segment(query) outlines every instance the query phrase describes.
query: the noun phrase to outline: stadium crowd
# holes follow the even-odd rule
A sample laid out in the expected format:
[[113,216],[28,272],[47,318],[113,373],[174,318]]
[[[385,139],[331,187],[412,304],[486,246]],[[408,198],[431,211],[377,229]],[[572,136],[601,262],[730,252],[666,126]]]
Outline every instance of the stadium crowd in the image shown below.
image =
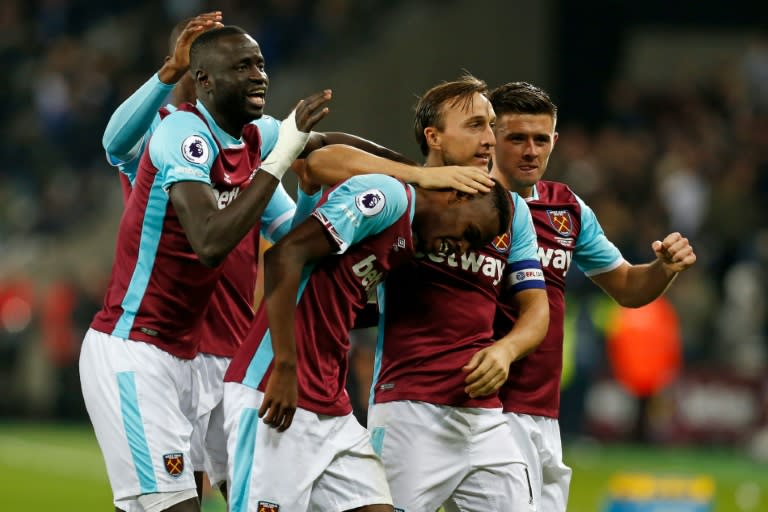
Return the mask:
[[[0,416],[84,417],[76,372],[79,341],[100,303],[113,245],[103,242],[96,251],[85,232],[113,237],[114,219],[121,206],[119,190],[98,143],[113,109],[151,74],[166,51],[168,27],[182,17],[203,9],[203,2],[173,1],[136,3],[119,0],[107,4],[73,0],[29,2],[7,0],[0,7],[0,53],[11,70],[3,86],[0,203],[0,382],[9,391],[0,397]],[[768,229],[762,222],[768,187],[768,44],[757,42],[748,52],[699,81],[666,83],[663,88],[647,88],[618,79],[605,96],[605,117],[598,126],[587,126],[567,117],[558,127],[560,135],[546,178],[567,182],[596,211],[607,234],[630,261],[646,261],[653,256],[646,242],[674,229],[685,233],[696,247],[699,261],[668,293],[682,324],[685,365],[711,366],[751,377],[768,365],[768,350],[765,287],[768,283]],[[229,0],[216,6],[258,38],[273,75],[300,55],[317,55],[325,40],[339,33],[360,38],[360,20],[392,5],[391,1],[303,0],[252,3]],[[582,394],[592,376],[609,370],[599,332],[590,327],[581,329],[576,355],[576,374],[586,381],[578,390]],[[569,288],[571,304],[586,303],[600,292],[577,271]],[[584,425],[564,423],[577,433]]]

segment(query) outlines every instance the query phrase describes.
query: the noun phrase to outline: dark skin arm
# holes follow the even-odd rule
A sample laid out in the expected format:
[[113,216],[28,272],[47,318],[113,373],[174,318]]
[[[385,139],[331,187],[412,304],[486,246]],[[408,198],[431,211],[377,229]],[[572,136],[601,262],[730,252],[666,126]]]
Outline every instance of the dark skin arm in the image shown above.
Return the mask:
[[185,181],[174,184],[170,190],[170,197],[189,242],[203,264],[212,267],[218,266],[226,256],[242,239],[260,218],[279,182],[274,176],[262,171],[258,171],[250,184],[227,208],[218,209],[213,189],[208,185],[192,181]]
[[[259,170],[248,187],[224,209],[219,209],[213,189],[205,183],[190,181],[179,182],[171,186],[169,195],[190,244],[202,263],[208,266],[217,266],[237,244],[261,217],[279,181],[269,173]],[[330,98],[330,91],[325,91],[311,96],[299,102],[296,108],[296,125],[300,131],[309,132],[328,112],[326,105]]]
[[274,355],[273,366],[266,388],[263,402],[259,410],[259,416],[264,418],[265,423],[281,432],[290,427],[298,403],[297,377],[296,373],[297,361],[294,325],[295,319],[296,301],[302,270],[305,265],[336,252],[337,248],[317,219],[310,217],[264,253],[264,294]]
[[367,153],[396,162],[414,166],[416,163],[397,152],[366,139],[350,134],[342,132],[316,132],[311,135],[301,156],[306,157],[313,151],[322,147],[335,144],[342,144],[354,147]]

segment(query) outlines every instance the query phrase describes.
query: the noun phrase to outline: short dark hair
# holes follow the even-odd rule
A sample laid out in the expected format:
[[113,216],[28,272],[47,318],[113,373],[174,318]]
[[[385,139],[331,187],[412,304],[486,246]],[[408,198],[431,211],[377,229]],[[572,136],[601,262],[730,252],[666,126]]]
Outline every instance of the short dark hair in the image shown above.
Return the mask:
[[500,236],[507,232],[510,228],[512,220],[512,204],[510,196],[510,193],[501,183],[494,179],[494,185],[491,191],[493,206],[499,213],[499,231],[496,236]]
[[479,93],[487,96],[488,88],[486,83],[470,74],[466,73],[457,80],[449,82],[444,82],[429,89],[419,100],[415,108],[414,133],[423,155],[427,156],[429,149],[424,132],[425,128],[433,126],[442,131],[443,125],[442,107],[449,102],[452,107],[463,103],[463,106],[471,106],[474,94]]
[[240,27],[232,25],[228,25],[221,27],[212,29],[202,33],[194,40],[190,48],[190,70],[195,71],[200,65],[201,61],[206,53],[217,44],[218,40],[224,37],[235,35],[249,35],[246,31]]
[[557,107],[551,99],[548,93],[542,89],[527,82],[511,82],[495,88],[490,94],[490,100],[497,116],[501,116],[505,114],[549,114],[555,121],[557,118]]

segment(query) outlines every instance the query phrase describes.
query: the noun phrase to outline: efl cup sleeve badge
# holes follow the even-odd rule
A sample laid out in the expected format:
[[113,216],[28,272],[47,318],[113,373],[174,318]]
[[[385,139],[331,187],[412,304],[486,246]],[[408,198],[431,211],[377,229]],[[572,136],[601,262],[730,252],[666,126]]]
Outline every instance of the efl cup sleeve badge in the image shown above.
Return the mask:
[[183,473],[184,469],[184,457],[182,453],[170,453],[168,454],[164,454],[163,457],[164,466],[169,475],[173,477],[179,477]]
[[547,215],[551,225],[561,236],[566,237],[572,233],[573,229],[573,223],[569,211],[565,210],[547,210]]
[[259,501],[257,505],[257,512],[278,512],[280,508],[278,504],[270,502],[264,501]]
[[365,216],[373,216],[381,212],[385,206],[386,200],[382,191],[377,189],[370,189],[358,194],[355,198],[355,204],[359,211]]
[[191,135],[182,141],[182,154],[185,159],[191,163],[202,164],[207,162],[210,152],[207,142],[200,135]]

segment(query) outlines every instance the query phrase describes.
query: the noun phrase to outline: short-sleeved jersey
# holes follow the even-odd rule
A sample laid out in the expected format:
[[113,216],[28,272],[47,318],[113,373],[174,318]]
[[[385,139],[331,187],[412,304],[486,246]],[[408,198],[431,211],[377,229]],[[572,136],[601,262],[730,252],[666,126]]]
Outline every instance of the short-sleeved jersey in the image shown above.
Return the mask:
[[[620,252],[606,237],[593,211],[566,184],[541,180],[533,190],[533,195],[527,202],[531,212],[538,239],[538,252],[545,278],[550,309],[549,329],[544,339],[535,351],[512,365],[507,383],[500,392],[505,412],[532,414],[557,418],[559,411],[565,308],[565,278],[572,262],[589,277],[613,270],[622,264],[623,258]],[[514,322],[517,312],[506,296],[501,295],[495,327],[497,334],[508,332]]]
[[[415,204],[412,187],[387,176],[365,175],[351,178],[332,188],[311,215],[320,222],[338,248],[338,255],[330,256],[304,268],[296,304],[295,339],[297,350],[299,407],[320,414],[336,416],[349,414],[352,409],[345,387],[348,367],[349,333],[355,322],[356,315],[365,307],[376,288],[391,269],[411,259],[414,253],[411,227]],[[244,343],[233,359],[224,381],[237,382],[264,391],[272,367],[273,353],[265,306],[262,305]]]
[[497,394],[473,399],[464,391],[466,374],[462,369],[476,352],[493,342],[493,323],[498,295],[504,286],[511,286],[514,293],[531,288],[544,288],[544,283],[536,253],[535,235],[527,206],[517,194],[512,194],[514,209],[512,229],[482,249],[471,251],[459,257],[418,254],[416,259],[392,272],[383,287],[383,293],[379,294],[380,321],[375,363],[372,398],[374,403],[402,400],[417,400],[436,404],[463,407],[501,407]]
[[260,164],[260,137],[258,127],[251,125],[246,126],[241,139],[235,139],[219,128],[200,102],[196,106],[186,104],[163,119],[150,139],[148,149],[144,152],[119,226],[114,264],[103,307],[90,325],[96,330],[119,337],[153,344],[181,358],[193,358],[198,351],[204,314],[223,267],[211,268],[203,265],[189,244],[168,194],[170,187],[180,181],[196,181],[213,187],[221,208],[226,207],[250,182],[253,174]]
[[[233,357],[254,317],[253,303],[257,277],[260,235],[273,242],[287,233],[295,211],[295,204],[280,183],[263,213],[261,221],[261,234],[257,228],[250,231],[230,253],[223,264],[220,279],[212,294],[202,327],[203,332],[199,347],[200,352],[226,357]],[[121,159],[114,155],[106,154],[110,163],[118,167],[125,201],[127,202],[138,170],[139,157],[162,119],[177,109],[174,105],[169,104],[159,110],[137,147],[138,154],[132,154],[126,159]],[[261,141],[261,160],[265,159],[273,149],[277,141],[280,122],[266,115],[252,122],[259,130]]]

